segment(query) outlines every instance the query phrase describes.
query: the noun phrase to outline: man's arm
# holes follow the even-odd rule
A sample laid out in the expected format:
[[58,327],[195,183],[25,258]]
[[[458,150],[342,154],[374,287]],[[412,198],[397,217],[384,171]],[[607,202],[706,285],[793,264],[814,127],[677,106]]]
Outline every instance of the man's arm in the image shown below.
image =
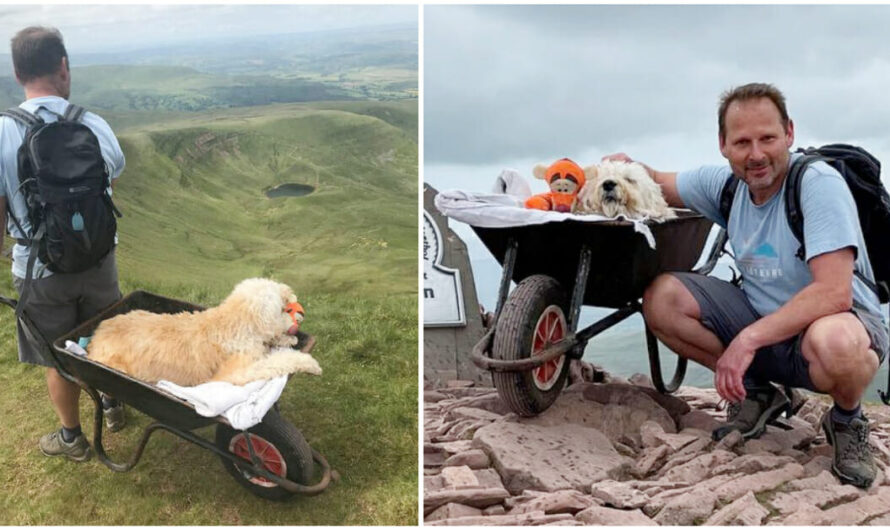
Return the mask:
[[642,165],[647,171],[654,181],[660,185],[664,197],[669,206],[676,208],[684,208],[686,207],[678,193],[676,183],[677,172],[671,172],[657,171],[646,164],[632,159],[624,153],[617,153],[603,157],[603,160],[610,160],[628,162],[636,162]]
[[781,342],[802,332],[813,322],[822,317],[847,311],[852,307],[852,283],[855,255],[853,247],[847,247],[811,258],[808,263],[813,281],[774,312],[756,321],[743,329],[729,345],[718,362],[715,377],[715,385],[722,398],[732,401],[741,401],[745,396],[742,379],[757,349]]

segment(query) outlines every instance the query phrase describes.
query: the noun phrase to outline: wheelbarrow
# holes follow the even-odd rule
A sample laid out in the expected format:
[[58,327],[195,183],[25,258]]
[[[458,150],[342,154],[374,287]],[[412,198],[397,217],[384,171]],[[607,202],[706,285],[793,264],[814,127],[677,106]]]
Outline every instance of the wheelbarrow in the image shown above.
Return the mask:
[[[235,430],[223,416],[207,417],[199,415],[192,404],[155,386],[66,350],[65,343],[69,340],[77,342],[80,337],[90,337],[103,320],[138,309],[156,313],[174,313],[204,310],[201,306],[141,291],[135,291],[50,344],[24,311],[19,318],[26,331],[42,345],[41,354],[66,379],[80,386],[93,400],[95,408],[93,448],[99,460],[114,472],[128,472],[139,462],[150,436],[157,430],[166,430],[217,455],[225,468],[240,485],[259,497],[274,500],[286,500],[296,494],[313,495],[325,491],[331,480],[331,468],[322,455],[310,447],[298,429],[281,415],[277,402],[260,423],[245,430]],[[113,396],[156,420],[145,428],[134,452],[128,461],[121,463],[112,461],[107,455],[103,443],[104,414],[100,392]],[[300,350],[309,353],[316,342],[312,336],[299,331]],[[215,439],[211,441],[191,431],[216,423]],[[16,309],[17,300],[0,296],[0,302]]]
[[[694,212],[679,209],[677,218],[660,222],[646,221],[656,242],[653,250],[630,221],[589,222],[574,220],[500,228],[471,227],[503,268],[494,320],[487,332],[473,348],[472,361],[479,367],[490,371],[499,396],[520,416],[533,416],[547,409],[559,395],[567,378],[571,360],[581,358],[590,339],[643,309],[640,300],[646,287],[660,273],[671,271],[691,271],[701,256],[713,223]],[[659,392],[673,393],[685,377],[688,360],[678,357],[675,373],[668,383],[663,379],[657,340],[647,325],[645,330],[652,382]],[[577,330],[582,305],[617,309],[582,330]],[[721,228],[704,264],[694,272],[709,274],[723,251],[727,236]],[[508,292],[512,281],[517,284],[513,292]]]

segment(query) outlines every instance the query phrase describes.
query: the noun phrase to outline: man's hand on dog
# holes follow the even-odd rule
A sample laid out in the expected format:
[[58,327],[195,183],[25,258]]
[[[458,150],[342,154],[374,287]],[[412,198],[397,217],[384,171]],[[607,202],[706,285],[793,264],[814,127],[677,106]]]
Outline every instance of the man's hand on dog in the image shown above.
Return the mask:
[[728,346],[718,361],[715,370],[715,386],[718,393],[722,398],[732,402],[741,402],[746,396],[743,380],[744,375],[753,360],[757,347],[743,331]]

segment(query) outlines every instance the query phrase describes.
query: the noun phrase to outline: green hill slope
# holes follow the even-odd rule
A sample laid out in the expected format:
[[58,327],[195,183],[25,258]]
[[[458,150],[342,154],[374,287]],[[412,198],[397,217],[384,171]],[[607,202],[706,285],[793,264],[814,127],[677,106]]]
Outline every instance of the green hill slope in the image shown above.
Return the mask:
[[[307,106],[276,107],[253,115],[228,115],[223,113],[162,128],[135,129],[120,135],[128,166],[115,194],[127,216],[120,225],[122,264],[132,266],[148,284],[191,284],[213,271],[207,282],[229,285],[246,275],[275,274],[301,292],[360,291],[367,294],[412,293],[416,290],[416,140],[405,131],[372,116],[337,110],[320,110]],[[312,185],[317,191],[306,197],[267,199],[263,192],[272,186],[290,182]],[[160,266],[176,262],[174,269]]]

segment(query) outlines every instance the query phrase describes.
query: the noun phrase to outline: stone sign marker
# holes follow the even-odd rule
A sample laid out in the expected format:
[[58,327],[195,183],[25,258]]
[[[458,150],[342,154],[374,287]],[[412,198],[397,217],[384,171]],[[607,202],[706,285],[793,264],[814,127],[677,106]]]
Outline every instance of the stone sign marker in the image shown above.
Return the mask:
[[444,252],[444,242],[440,231],[436,223],[428,212],[424,211],[423,232],[423,252],[424,274],[423,279],[424,323],[425,327],[446,326],[463,326],[467,323],[462,294],[460,270],[445,267],[441,264]]
[[483,325],[470,262],[465,243],[448,227],[447,220],[435,207],[433,201],[438,191],[424,183],[423,254],[424,275],[422,288],[424,319],[424,378],[435,383],[443,383],[450,380],[471,380],[479,384],[491,385],[489,372],[476,368],[470,359],[472,348],[485,332]]

